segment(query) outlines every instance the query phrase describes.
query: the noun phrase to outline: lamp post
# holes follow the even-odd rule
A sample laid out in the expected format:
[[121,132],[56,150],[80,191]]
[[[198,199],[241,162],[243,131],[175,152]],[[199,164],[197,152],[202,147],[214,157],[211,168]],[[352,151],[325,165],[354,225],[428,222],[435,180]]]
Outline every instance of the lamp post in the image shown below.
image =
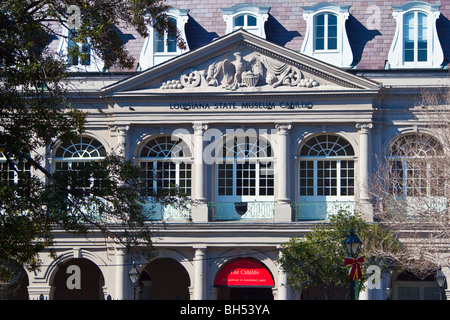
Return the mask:
[[442,270],[440,265],[437,271],[436,278],[440,291],[440,300],[444,300],[441,298],[443,298],[442,294],[443,292],[446,278]]
[[[352,229],[351,227],[349,236],[345,239],[344,244],[347,253],[350,258],[356,259],[356,256],[360,248],[362,243],[361,241],[354,232],[354,231],[353,227]],[[350,299],[352,300],[356,300],[355,293],[355,282],[353,278],[351,278],[350,287]]]
[[139,273],[135,266],[134,262],[133,261],[132,268],[128,274],[131,282],[132,283],[133,293],[133,300],[137,299],[136,298],[136,288],[139,277]]

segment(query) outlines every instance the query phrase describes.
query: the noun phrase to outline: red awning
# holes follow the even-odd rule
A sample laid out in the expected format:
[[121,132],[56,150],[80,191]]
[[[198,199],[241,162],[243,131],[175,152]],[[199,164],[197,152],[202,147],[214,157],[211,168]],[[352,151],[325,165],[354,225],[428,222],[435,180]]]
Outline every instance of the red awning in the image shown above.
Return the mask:
[[274,282],[272,276],[268,269],[264,265],[257,261],[252,259],[238,259],[227,264],[219,273],[215,282],[215,286],[226,286],[255,287],[274,287]]

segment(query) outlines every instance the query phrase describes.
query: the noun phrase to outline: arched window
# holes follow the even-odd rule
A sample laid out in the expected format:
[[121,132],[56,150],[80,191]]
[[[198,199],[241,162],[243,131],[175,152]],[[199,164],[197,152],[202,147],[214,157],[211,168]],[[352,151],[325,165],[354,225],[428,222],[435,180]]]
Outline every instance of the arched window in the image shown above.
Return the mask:
[[257,25],[257,19],[255,16],[248,14],[242,14],[240,15],[235,17],[234,20],[234,29],[241,28],[247,29],[248,28],[256,27]]
[[442,195],[444,188],[442,188],[443,182],[443,178],[440,172],[439,164],[436,165],[436,161],[429,161],[434,157],[443,155],[443,149],[440,143],[434,138],[427,135],[419,134],[407,134],[396,139],[390,148],[389,156],[390,164],[390,173],[391,193],[396,195],[413,196]]
[[392,300],[438,300],[442,299],[440,289],[436,280],[436,277],[432,274],[425,277],[419,277],[408,271],[404,271],[392,280]]
[[169,189],[174,187],[178,187],[180,191],[187,195],[191,195],[191,165],[190,161],[191,157],[189,148],[184,141],[174,141],[171,136],[161,136],[152,139],[144,145],[139,154],[139,160],[141,171],[141,180],[144,184],[144,194],[150,196],[163,189]]
[[216,157],[217,165],[217,197],[228,197],[230,201],[239,200],[244,200],[248,201],[255,200],[257,196],[259,200],[268,200],[273,199],[274,193],[274,186],[273,157],[271,145],[265,139],[254,136],[229,136],[225,140],[219,157]]
[[[177,44],[176,31],[168,31],[161,35],[155,29],[154,32],[154,46],[153,44],[154,53],[173,53],[177,51]],[[177,20],[174,18],[170,18],[171,21],[176,25],[177,25]]]
[[6,185],[10,185],[19,183],[21,175],[25,174],[26,175],[30,175],[31,167],[30,163],[23,160],[21,161],[17,161],[12,158],[8,159],[4,153],[0,151],[0,183]]
[[421,12],[414,11],[404,15],[404,21],[404,62],[425,62],[428,60],[427,55],[428,49],[427,40],[428,36],[427,25],[427,15]]
[[316,136],[308,140],[301,149],[300,153],[299,170],[299,197],[319,198],[346,197],[353,197],[355,192],[354,151],[350,143],[346,140],[337,136],[328,134]]
[[94,161],[100,161],[106,157],[106,148],[97,140],[90,137],[78,137],[78,138],[62,143],[56,150],[54,154],[54,171],[56,175],[64,174],[64,172],[70,171],[75,174],[70,176],[83,191],[89,191],[91,188],[99,185],[100,181],[95,175],[89,175],[82,171],[87,163]]
[[337,22],[337,15],[328,12],[326,13],[319,14],[314,17],[314,38],[315,50],[337,50],[337,31],[338,27]]

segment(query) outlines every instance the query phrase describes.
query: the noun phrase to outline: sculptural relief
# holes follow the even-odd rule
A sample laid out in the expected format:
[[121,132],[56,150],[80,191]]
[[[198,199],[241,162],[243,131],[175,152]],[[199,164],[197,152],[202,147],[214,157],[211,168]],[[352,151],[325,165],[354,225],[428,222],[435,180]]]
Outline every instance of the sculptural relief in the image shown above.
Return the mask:
[[161,89],[177,89],[201,87],[219,87],[228,90],[234,90],[267,86],[274,88],[281,86],[294,87],[306,87],[310,88],[320,86],[316,80],[305,77],[299,68],[263,55],[256,53],[249,54],[244,58],[243,52],[236,52],[231,55],[218,61],[211,62],[206,68],[198,70],[192,69],[185,70],[181,75],[179,80],[176,79],[165,82],[161,85]]

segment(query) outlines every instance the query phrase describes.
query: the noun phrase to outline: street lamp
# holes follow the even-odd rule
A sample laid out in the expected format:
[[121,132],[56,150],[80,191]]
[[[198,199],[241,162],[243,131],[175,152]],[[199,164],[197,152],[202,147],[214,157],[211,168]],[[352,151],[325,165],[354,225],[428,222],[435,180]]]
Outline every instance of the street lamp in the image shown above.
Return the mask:
[[[351,227],[349,236],[345,239],[344,244],[347,253],[349,257],[356,259],[356,256],[360,248],[362,243],[361,241],[354,232],[354,231],[353,227],[352,229]],[[356,300],[355,291],[355,284],[354,278],[351,278],[350,285],[350,299],[352,300]],[[356,262],[355,259],[354,262]]]
[[442,293],[444,289],[444,286],[446,278],[443,272],[442,271],[441,266],[439,266],[436,276],[436,280],[438,284],[440,291],[440,298],[442,301]]
[[133,291],[133,300],[135,300],[136,296],[136,288],[139,277],[139,273],[135,266],[134,262],[133,261],[132,268],[128,274],[131,282],[132,283]]
[[360,239],[354,234],[354,230],[352,227],[350,230],[350,234],[346,239],[344,242],[347,254],[351,257],[356,257],[356,255],[358,252],[362,243]]

